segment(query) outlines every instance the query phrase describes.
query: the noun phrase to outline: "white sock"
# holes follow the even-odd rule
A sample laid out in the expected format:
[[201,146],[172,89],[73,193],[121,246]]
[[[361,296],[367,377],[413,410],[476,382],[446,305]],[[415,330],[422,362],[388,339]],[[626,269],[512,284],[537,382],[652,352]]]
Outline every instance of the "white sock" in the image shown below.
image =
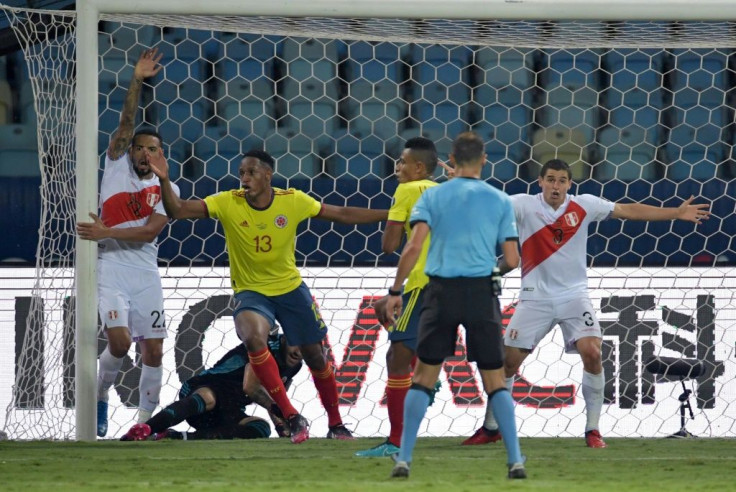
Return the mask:
[[[493,414],[492,406],[489,399],[487,403],[485,418],[483,426],[489,430],[498,430],[498,424]],[[505,378],[505,385],[507,389],[511,392],[513,387],[514,379],[513,376],[509,378]]]
[[155,409],[159,402],[159,398],[162,384],[163,366],[153,367],[142,364],[142,369],[139,386],[140,397],[139,410],[139,423],[142,412],[148,412],[148,417],[142,421],[148,420]]
[[587,421],[585,431],[587,431],[599,429],[599,421],[602,409],[604,398],[605,377],[603,371],[599,374],[592,374],[583,370],[582,388],[582,392],[586,407]]
[[110,352],[107,346],[99,358],[99,363],[97,383],[97,397],[98,401],[108,401],[109,395],[108,395],[110,387],[113,385],[122,365],[124,358],[118,358],[113,356]]

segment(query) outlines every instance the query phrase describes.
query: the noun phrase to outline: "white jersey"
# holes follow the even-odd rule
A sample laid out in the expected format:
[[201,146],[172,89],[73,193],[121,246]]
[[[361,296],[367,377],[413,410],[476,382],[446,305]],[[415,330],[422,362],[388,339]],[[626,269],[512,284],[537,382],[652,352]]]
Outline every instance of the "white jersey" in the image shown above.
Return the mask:
[[[145,225],[153,213],[166,215],[161,198],[160,180],[155,175],[149,179],[141,180],[134,171],[127,152],[115,161],[106,154],[104,172],[100,188],[100,218],[106,226],[114,228],[127,228]],[[158,271],[157,262],[158,251],[157,238],[150,242],[125,241],[109,238],[98,241],[99,260],[114,262],[125,266]],[[179,195],[178,187],[172,184],[175,194]]]
[[555,210],[545,202],[542,193],[536,195],[518,194],[511,197],[518,228],[521,247],[521,263],[522,275],[520,300],[568,299],[574,297],[587,296],[588,287],[586,258],[587,254],[588,227],[590,223],[608,218],[613,211],[615,204],[611,202],[592,195],[567,196],[564,204]]

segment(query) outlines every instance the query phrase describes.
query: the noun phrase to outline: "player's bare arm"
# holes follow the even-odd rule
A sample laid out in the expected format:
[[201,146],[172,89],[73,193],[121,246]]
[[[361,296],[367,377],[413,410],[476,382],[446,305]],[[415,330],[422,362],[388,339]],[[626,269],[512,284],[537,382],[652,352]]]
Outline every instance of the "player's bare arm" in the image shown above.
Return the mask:
[[396,251],[399,247],[403,238],[404,232],[404,224],[401,222],[396,222],[388,221],[385,227],[382,237],[382,251],[386,254],[390,254]]
[[157,152],[150,154],[149,158],[149,162],[151,170],[159,179],[164,207],[168,216],[175,219],[188,219],[207,218],[208,216],[206,205],[203,200],[182,200],[174,191],[169,178],[169,166],[163,153],[163,149],[159,148]]
[[[398,264],[397,271],[391,291],[400,291],[406,279],[416,263],[421,253],[424,241],[429,234],[430,229],[427,223],[423,222],[418,222],[413,226],[411,235],[403,250]],[[400,295],[391,295],[388,299],[384,310],[386,317],[396,319],[400,316],[402,308],[402,299]]]
[[[243,384],[243,389],[246,395],[254,402],[268,411],[269,416],[275,427],[277,432],[280,437],[290,437],[288,423],[282,416],[280,411],[266,389],[261,385],[260,381],[249,364],[245,369]],[[278,413],[274,413],[274,409],[278,411]]]
[[152,242],[161,232],[168,222],[168,217],[155,213],[150,216],[146,224],[142,226],[127,228],[111,228],[105,225],[97,214],[91,213],[88,215],[92,218],[92,222],[84,222],[76,224],[79,237],[86,240],[97,241],[108,238],[136,242]]
[[388,210],[384,209],[370,209],[358,207],[345,207],[323,204],[320,213],[315,217],[325,220],[346,224],[363,224],[379,222],[388,219]]
[[108,152],[111,159],[115,160],[122,156],[128,148],[134,135],[135,121],[135,117],[138,107],[141,88],[144,79],[154,76],[160,71],[162,67],[159,63],[163,55],[158,53],[157,48],[144,50],[134,68],[134,75],[131,81],[124,103],[118,128],[113,135],[109,145]]
[[502,276],[518,267],[520,262],[519,248],[517,239],[505,241],[502,245],[502,252],[503,254],[498,263],[499,270]]
[[628,203],[626,204],[616,203],[612,215],[613,218],[619,218],[633,220],[655,221],[672,220],[682,220],[692,222],[699,224],[704,220],[708,219],[711,213],[708,204],[693,204],[695,197],[691,196],[678,207],[659,207],[637,203]]

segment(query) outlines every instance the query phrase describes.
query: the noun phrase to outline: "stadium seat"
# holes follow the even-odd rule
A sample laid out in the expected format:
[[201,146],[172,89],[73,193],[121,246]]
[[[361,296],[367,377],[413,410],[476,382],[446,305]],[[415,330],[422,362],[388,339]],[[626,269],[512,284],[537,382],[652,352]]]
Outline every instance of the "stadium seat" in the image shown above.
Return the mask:
[[327,160],[325,165],[327,174],[334,178],[360,178],[372,176],[383,178],[393,173],[393,156],[386,157],[392,153],[387,147],[386,142],[374,135],[356,136],[345,130],[341,130],[334,135],[335,151]]
[[531,61],[531,52],[525,49],[509,48],[502,51],[496,48],[482,47],[475,52],[474,63],[481,71],[483,84],[495,88],[501,88],[509,86],[525,89],[533,85],[535,76]]
[[289,179],[302,177],[311,178],[323,172],[323,160],[318,143],[301,134],[285,129],[278,129],[265,137],[264,142],[265,150],[271,154],[276,161],[275,173],[284,178]]
[[407,48],[389,43],[359,41],[349,44],[345,60],[347,80],[351,86],[358,80],[374,83],[384,81],[391,81],[397,84],[403,81],[404,64],[401,60]]
[[[274,66],[272,60],[261,60],[250,58],[245,59],[235,58],[224,58],[217,61],[215,65],[215,73],[220,83],[229,84],[232,79],[243,79],[251,82],[263,78],[270,82],[274,79]],[[271,92],[274,92],[272,87]]]
[[159,28],[152,26],[138,26],[134,29],[118,22],[106,21],[101,23],[101,31],[98,35],[98,40],[99,52],[103,58],[126,58],[126,56],[134,63],[142,51],[147,48],[155,46],[157,38],[160,39],[160,33]]
[[40,172],[37,133],[36,128],[29,125],[8,124],[0,126],[0,176],[28,177],[39,176]]
[[332,40],[324,41],[311,38],[307,39],[301,38],[285,38],[282,42],[280,47],[281,57],[288,63],[293,60],[298,59],[302,59],[310,61],[315,61],[326,60],[335,63],[339,61],[341,53],[345,52],[346,48],[343,42],[338,40]]
[[602,61],[604,70],[611,74],[610,86],[614,87],[623,92],[635,88],[650,93],[662,87],[663,52],[659,49],[618,49],[607,52]]
[[599,132],[598,141],[601,147],[602,160],[595,165],[594,176],[598,181],[607,181],[614,179],[625,181],[633,181],[639,179],[650,181],[656,180],[656,143],[659,138],[656,134],[656,129],[647,130],[634,126],[621,129],[609,126]]
[[280,54],[278,41],[281,39],[273,36],[265,36],[258,34],[220,32],[215,35],[219,38],[219,49],[215,59],[219,60],[226,59],[237,62],[252,59],[258,60],[262,62],[272,62],[275,57]]
[[573,180],[578,181],[586,179],[590,176],[590,170],[588,154],[588,146],[590,142],[582,132],[565,127],[559,127],[542,128],[534,132],[532,138],[532,160],[535,164],[535,168],[530,170],[530,177],[536,177],[541,166],[550,159],[561,159],[568,163],[572,169]]
[[230,133],[237,138],[246,138],[252,135],[265,135],[271,132],[275,129],[275,123],[274,116],[275,112],[272,101],[261,101],[250,99],[239,102],[233,101],[221,107],[219,114],[225,122],[221,126],[228,128]]

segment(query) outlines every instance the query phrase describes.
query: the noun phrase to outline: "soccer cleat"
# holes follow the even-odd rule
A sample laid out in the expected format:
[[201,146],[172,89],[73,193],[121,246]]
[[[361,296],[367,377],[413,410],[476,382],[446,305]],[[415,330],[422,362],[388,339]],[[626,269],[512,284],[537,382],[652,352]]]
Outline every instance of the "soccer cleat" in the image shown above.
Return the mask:
[[387,439],[387,441],[369,449],[356,452],[355,455],[357,457],[372,458],[377,457],[386,457],[391,456],[399,452],[400,448],[391,443]]
[[392,470],[391,475],[392,478],[409,478],[409,472],[410,468],[409,464],[405,461],[398,461]]
[[489,430],[482,426],[470,437],[465,440],[460,444],[465,445],[479,445],[493,443],[501,440],[502,437],[498,429]]
[[306,418],[299,414],[295,414],[288,419],[289,426],[291,437],[291,443],[298,444],[305,441],[309,438],[309,423]]
[[348,440],[353,440],[355,439],[351,432],[342,423],[337,425],[329,427],[329,429],[326,437],[327,439]]
[[142,441],[147,440],[152,433],[151,427],[147,424],[141,423],[132,426],[125,435],[121,437],[120,441]]
[[525,467],[523,463],[515,463],[509,466],[508,477],[510,479],[526,479],[527,477]]
[[97,401],[97,437],[103,437],[107,434],[108,428],[108,402],[104,401]]
[[587,447],[594,448],[606,448],[607,444],[604,442],[600,433],[597,429],[596,429],[585,432],[585,438]]
[[156,441],[167,439],[178,440],[184,440],[184,432],[177,431],[173,429],[169,428],[157,433],[153,433],[146,439]]

